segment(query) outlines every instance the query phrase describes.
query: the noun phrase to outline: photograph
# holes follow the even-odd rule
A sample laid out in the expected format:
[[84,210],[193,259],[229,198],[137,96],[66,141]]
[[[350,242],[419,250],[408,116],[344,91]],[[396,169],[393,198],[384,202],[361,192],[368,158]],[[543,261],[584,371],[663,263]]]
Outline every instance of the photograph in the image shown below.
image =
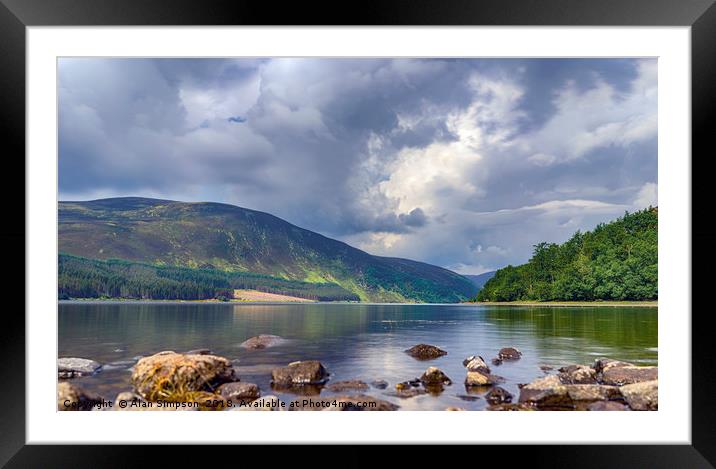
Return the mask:
[[658,389],[659,57],[464,57],[460,56],[332,57],[165,57],[65,56],[56,57],[57,137],[57,378],[57,411],[658,411]]

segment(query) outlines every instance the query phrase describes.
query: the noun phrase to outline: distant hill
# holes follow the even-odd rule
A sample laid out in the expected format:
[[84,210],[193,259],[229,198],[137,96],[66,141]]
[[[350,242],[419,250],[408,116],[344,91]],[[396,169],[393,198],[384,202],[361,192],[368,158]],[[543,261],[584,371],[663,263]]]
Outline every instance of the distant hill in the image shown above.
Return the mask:
[[487,282],[477,295],[477,301],[505,301],[528,300],[538,301],[603,300],[653,300],[658,298],[658,208],[650,208],[630,214],[606,224],[600,224],[591,232],[575,233],[570,240],[561,245],[543,242],[535,246],[533,257],[524,265],[506,267],[497,271],[492,279]]
[[472,281],[475,286],[481,289],[487,281],[491,279],[495,275],[496,271],[491,271],[487,272],[477,275],[462,275],[464,276]]
[[[270,214],[221,203],[189,203],[154,199],[129,197],[80,202],[59,202],[59,249],[61,253],[96,260],[120,259],[157,267],[172,266],[205,271],[258,274],[286,280],[337,285],[364,301],[395,302],[459,302],[474,296],[477,291],[476,286],[465,277],[440,267],[405,259],[374,256],[341,242],[298,227]],[[86,263],[76,261],[71,265],[87,267]]]

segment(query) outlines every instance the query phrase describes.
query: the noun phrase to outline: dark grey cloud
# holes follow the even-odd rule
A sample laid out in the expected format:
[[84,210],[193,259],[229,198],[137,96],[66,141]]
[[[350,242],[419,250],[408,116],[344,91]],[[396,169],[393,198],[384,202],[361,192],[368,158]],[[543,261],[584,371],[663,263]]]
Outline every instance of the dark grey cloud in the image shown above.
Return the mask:
[[525,261],[533,244],[543,240],[562,241],[574,233],[654,201],[657,193],[656,116],[656,60],[626,59],[61,59],[59,65],[59,197],[76,199],[125,195],[220,201],[271,212],[294,223],[346,241],[374,253],[413,258],[472,273]]

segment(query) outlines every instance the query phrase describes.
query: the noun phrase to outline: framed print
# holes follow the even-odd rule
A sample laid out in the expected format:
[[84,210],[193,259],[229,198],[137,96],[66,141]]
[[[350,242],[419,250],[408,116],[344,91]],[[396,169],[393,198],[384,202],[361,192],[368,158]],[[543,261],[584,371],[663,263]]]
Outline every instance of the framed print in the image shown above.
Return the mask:
[[[529,444],[520,457],[585,466],[711,467],[716,455],[709,317],[695,300],[709,277],[691,266],[710,266],[712,231],[706,227],[710,161],[704,149],[713,125],[715,8],[711,2],[620,2],[607,8],[598,2],[389,2],[344,16],[327,14],[316,4],[273,10],[250,2],[208,7],[184,2],[2,2],[3,120],[11,148],[25,159],[8,158],[8,174],[25,171],[25,211],[7,223],[5,242],[25,245],[25,316],[7,313],[3,344],[7,357],[2,461],[10,467],[134,465],[132,444],[170,444],[166,458],[188,457],[176,449],[185,444]],[[16,200],[21,189],[7,184],[7,200]],[[352,445],[357,462],[366,453]]]

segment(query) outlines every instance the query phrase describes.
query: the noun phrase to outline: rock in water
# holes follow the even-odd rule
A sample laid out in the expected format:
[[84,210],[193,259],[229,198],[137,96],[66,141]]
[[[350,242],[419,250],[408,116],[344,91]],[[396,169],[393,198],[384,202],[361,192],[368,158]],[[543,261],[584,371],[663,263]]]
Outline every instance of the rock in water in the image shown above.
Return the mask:
[[57,411],[91,411],[95,405],[102,403],[103,399],[99,396],[93,393],[88,392],[74,385],[67,382],[59,382],[57,389]]
[[144,398],[151,401],[155,401],[159,399],[167,400],[190,401],[189,393],[212,392],[222,384],[239,380],[235,375],[230,361],[223,357],[212,355],[188,355],[171,352],[161,352],[154,355],[140,359],[134,367],[131,379],[137,393]]
[[100,371],[102,365],[95,361],[90,359],[69,357],[71,358],[60,358],[57,360],[58,368],[58,374],[59,378],[66,379],[92,375]]
[[272,371],[272,381],[275,385],[282,386],[311,385],[323,384],[327,381],[328,375],[327,371],[319,361],[312,360],[301,361],[290,363],[287,367],[277,368]]
[[371,382],[371,384],[372,386],[377,389],[386,389],[388,386],[388,382],[384,380],[375,380]]
[[622,395],[631,409],[636,410],[658,410],[658,380],[654,380],[652,381],[640,382],[623,386],[619,389]]
[[477,371],[489,374],[491,371],[487,364],[485,362],[483,358],[479,356],[471,356],[463,360],[463,364],[467,369],[469,371]]
[[252,401],[260,397],[260,391],[258,386],[254,383],[236,382],[222,384],[218,389],[218,394],[228,400],[230,400],[234,403],[245,401]]
[[284,340],[282,337],[274,335],[262,335],[251,337],[239,345],[243,348],[250,349],[262,349],[274,346],[280,344]]
[[442,371],[436,367],[429,367],[422,375],[419,380],[426,386],[444,385],[448,385],[452,384],[451,379]]
[[593,367],[597,373],[601,373],[607,369],[615,367],[635,366],[631,363],[605,358],[600,358],[595,361]]
[[498,353],[498,358],[502,360],[515,360],[521,358],[522,354],[519,350],[513,347],[507,347],[501,349]]
[[601,382],[605,384],[619,386],[636,383],[657,380],[658,378],[658,367],[650,366],[614,366],[605,368],[601,373]]
[[488,386],[496,384],[504,381],[504,379],[498,376],[478,371],[468,371],[465,382],[465,386]]
[[630,410],[628,406],[619,402],[615,401],[600,401],[590,404],[587,408],[588,411],[628,411]]
[[341,392],[353,390],[362,391],[366,390],[370,387],[365,382],[358,380],[347,380],[345,381],[340,381],[332,383],[326,387],[328,390],[334,392]]
[[426,344],[418,344],[404,351],[414,358],[421,360],[427,360],[434,359],[447,354],[447,352],[435,346]]
[[508,403],[512,403],[513,395],[503,388],[499,386],[496,386],[489,391],[485,396],[485,398],[490,404],[494,405]]
[[534,381],[524,386],[520,390],[519,403],[533,405],[542,409],[569,409],[582,408],[592,402],[620,399],[621,395],[618,387],[594,384],[563,384],[558,375],[551,375]]
[[558,375],[562,383],[567,384],[597,384],[597,372],[592,368],[587,366],[577,365],[570,365],[570,366],[559,368],[560,373]]

